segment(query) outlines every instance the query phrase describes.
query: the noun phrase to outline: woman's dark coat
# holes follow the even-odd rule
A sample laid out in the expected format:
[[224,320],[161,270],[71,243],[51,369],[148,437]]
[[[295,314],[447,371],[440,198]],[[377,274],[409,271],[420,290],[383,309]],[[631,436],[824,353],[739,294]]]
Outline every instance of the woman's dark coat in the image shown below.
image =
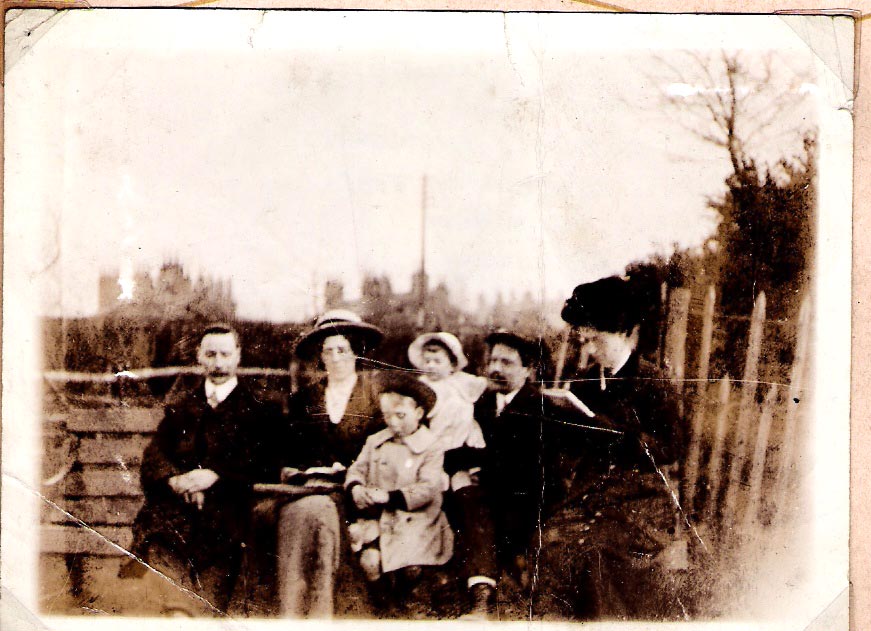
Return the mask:
[[325,395],[327,383],[326,376],[291,396],[289,403],[288,430],[292,437],[288,439],[301,447],[283,459],[284,466],[302,468],[313,466],[330,466],[337,461],[348,467],[357,458],[369,436],[384,428],[380,413],[377,389],[373,373],[369,371],[358,371],[356,383],[340,423],[332,423],[326,410]]
[[[269,466],[264,481],[278,483],[282,467],[302,469],[315,466],[329,467],[338,461],[347,467],[359,456],[368,437],[383,428],[373,372],[357,371],[357,380],[341,422],[337,424],[331,423],[325,404],[326,377],[303,388],[291,395],[287,403],[288,411],[270,438]],[[279,496],[259,499],[255,511],[255,531],[249,546],[249,553],[244,570],[250,591],[246,596],[252,609],[270,612],[276,607],[275,599],[276,525],[282,506],[289,501]],[[348,511],[351,507],[342,488],[331,494],[339,516],[342,559],[336,580],[338,589],[350,603],[359,600],[363,590],[356,563],[352,562],[347,541]],[[311,559],[313,565],[318,568],[324,561]],[[299,537],[311,537],[312,533],[300,532]],[[342,473],[337,481],[345,479]]]
[[633,357],[601,390],[598,369],[578,376],[570,390],[597,415],[589,423],[619,431],[621,435],[580,431],[576,462],[566,479],[566,493],[562,504],[543,524],[541,556],[541,611],[558,611],[571,618],[668,618],[676,614],[656,558],[673,541],[678,517],[675,501],[678,483],[672,465],[682,462],[684,451],[683,423],[668,379],[653,367]]

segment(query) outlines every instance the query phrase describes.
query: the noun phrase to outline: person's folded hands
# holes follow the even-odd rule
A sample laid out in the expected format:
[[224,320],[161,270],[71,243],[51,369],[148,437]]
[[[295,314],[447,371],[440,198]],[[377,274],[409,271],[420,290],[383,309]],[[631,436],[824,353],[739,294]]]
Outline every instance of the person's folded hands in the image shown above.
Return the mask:
[[389,502],[389,493],[385,490],[377,487],[369,488],[369,496],[373,504],[385,504]]
[[176,494],[191,494],[207,490],[217,481],[219,477],[215,472],[210,469],[196,469],[186,473],[171,477],[168,481],[170,487]]
[[355,505],[358,509],[362,510],[374,505],[374,503],[371,498],[368,488],[360,484],[358,484],[351,489],[351,495]]

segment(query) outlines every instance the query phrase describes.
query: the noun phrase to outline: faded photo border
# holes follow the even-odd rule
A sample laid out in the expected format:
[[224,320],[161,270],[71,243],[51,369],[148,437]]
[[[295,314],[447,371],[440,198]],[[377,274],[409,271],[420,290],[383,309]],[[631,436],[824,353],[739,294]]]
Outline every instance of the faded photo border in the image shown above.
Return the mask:
[[[157,620],[53,618],[39,622],[32,573],[32,552],[38,548],[39,501],[30,483],[37,479],[33,455],[42,451],[34,414],[40,410],[38,381],[32,377],[40,372],[40,343],[34,296],[27,295],[28,279],[16,273],[13,261],[24,252],[21,245],[35,242],[38,218],[4,217],[4,285],[3,496],[2,561],[4,626],[8,619],[13,629],[70,628],[119,623],[152,626]],[[823,180],[820,187],[816,308],[817,416],[847,414],[846,383],[850,378],[845,358],[850,351],[848,306],[850,263],[849,182],[850,156],[842,144],[849,141],[850,127],[835,122],[835,132],[822,141],[820,165]],[[868,347],[868,325],[854,314],[852,337],[853,362],[852,435],[853,525],[862,513],[855,508],[870,485],[868,467],[854,456],[868,446],[867,429],[855,419],[867,418],[868,402],[863,400],[861,384],[867,382],[868,368],[864,366],[862,349]],[[856,297],[869,294],[868,266],[862,264],[867,219],[867,180],[857,176],[852,191],[857,202],[853,215],[852,231],[854,236],[853,307],[859,304]],[[840,590],[807,629],[839,628],[845,618],[848,594]],[[833,94],[845,95],[852,89],[845,74],[835,71],[831,61],[839,56],[817,51],[819,80],[832,82]],[[816,493],[826,497],[826,489],[842,483],[844,451],[834,450],[825,462],[832,470],[816,473]],[[867,171],[869,156],[861,135],[868,135],[867,117],[867,103],[856,101],[863,110],[857,110],[854,174]],[[827,511],[820,523],[838,526],[845,498],[835,491],[827,499]],[[867,576],[854,573],[862,571],[861,563],[853,563],[855,597],[871,592]],[[867,553],[867,537],[859,527],[851,532],[852,555]],[[532,6],[511,6],[512,10],[566,11],[563,3],[536,3]],[[228,628],[277,625],[283,621],[224,621]],[[602,3],[576,4],[570,10],[618,9]],[[397,8],[370,4],[363,7],[342,3],[309,8]],[[405,9],[465,9],[471,7],[454,5],[420,6],[416,4]],[[864,616],[863,603],[858,599],[851,604],[851,616]],[[841,109],[833,107],[833,119],[846,112],[853,103],[848,95]],[[255,8],[244,5],[193,2],[211,7]],[[812,32],[798,33],[812,47],[817,45]],[[189,628],[213,626],[215,621],[192,621]],[[624,628],[628,625],[597,623],[594,628]],[[673,10],[673,7],[645,6],[634,10]],[[857,70],[868,76],[870,63],[858,64]],[[656,628],[685,628],[681,625],[661,624]],[[828,441],[826,434],[816,433],[817,440]],[[864,628],[856,618],[850,628]],[[732,628],[729,623],[718,623],[718,628]],[[837,542],[833,542],[832,553],[838,555]],[[499,8],[476,5],[475,10]],[[99,6],[136,6],[107,3]],[[741,10],[750,11],[756,8],[741,6]]]

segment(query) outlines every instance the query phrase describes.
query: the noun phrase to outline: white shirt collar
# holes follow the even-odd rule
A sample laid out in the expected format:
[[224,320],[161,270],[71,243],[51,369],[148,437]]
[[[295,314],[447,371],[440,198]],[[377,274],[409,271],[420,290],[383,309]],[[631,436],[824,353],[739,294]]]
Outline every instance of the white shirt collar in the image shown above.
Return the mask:
[[613,377],[623,366],[625,366],[631,356],[634,349],[630,348],[626,348],[623,355],[618,362],[615,362],[614,366],[610,369],[610,373]]
[[235,375],[222,384],[214,384],[210,379],[206,379],[205,384],[205,390],[206,398],[209,399],[213,394],[219,403],[223,402],[228,397],[238,384],[238,379]]
[[516,389],[511,392],[506,394],[500,393],[496,393],[497,409],[497,415],[501,414],[504,409],[516,396],[520,389]]

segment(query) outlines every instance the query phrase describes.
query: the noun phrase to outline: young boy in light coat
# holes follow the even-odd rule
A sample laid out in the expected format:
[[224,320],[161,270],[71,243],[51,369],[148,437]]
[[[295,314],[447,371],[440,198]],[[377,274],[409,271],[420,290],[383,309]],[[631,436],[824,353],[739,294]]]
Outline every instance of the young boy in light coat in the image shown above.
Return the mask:
[[453,555],[453,533],[442,509],[443,447],[434,432],[420,423],[436,402],[436,395],[429,387],[406,373],[381,374],[379,403],[387,427],[368,438],[359,456],[347,471],[345,486],[361,516],[349,527],[352,551],[360,553],[360,563],[369,581],[377,581],[382,574],[408,569],[413,576],[418,567],[444,565]]

